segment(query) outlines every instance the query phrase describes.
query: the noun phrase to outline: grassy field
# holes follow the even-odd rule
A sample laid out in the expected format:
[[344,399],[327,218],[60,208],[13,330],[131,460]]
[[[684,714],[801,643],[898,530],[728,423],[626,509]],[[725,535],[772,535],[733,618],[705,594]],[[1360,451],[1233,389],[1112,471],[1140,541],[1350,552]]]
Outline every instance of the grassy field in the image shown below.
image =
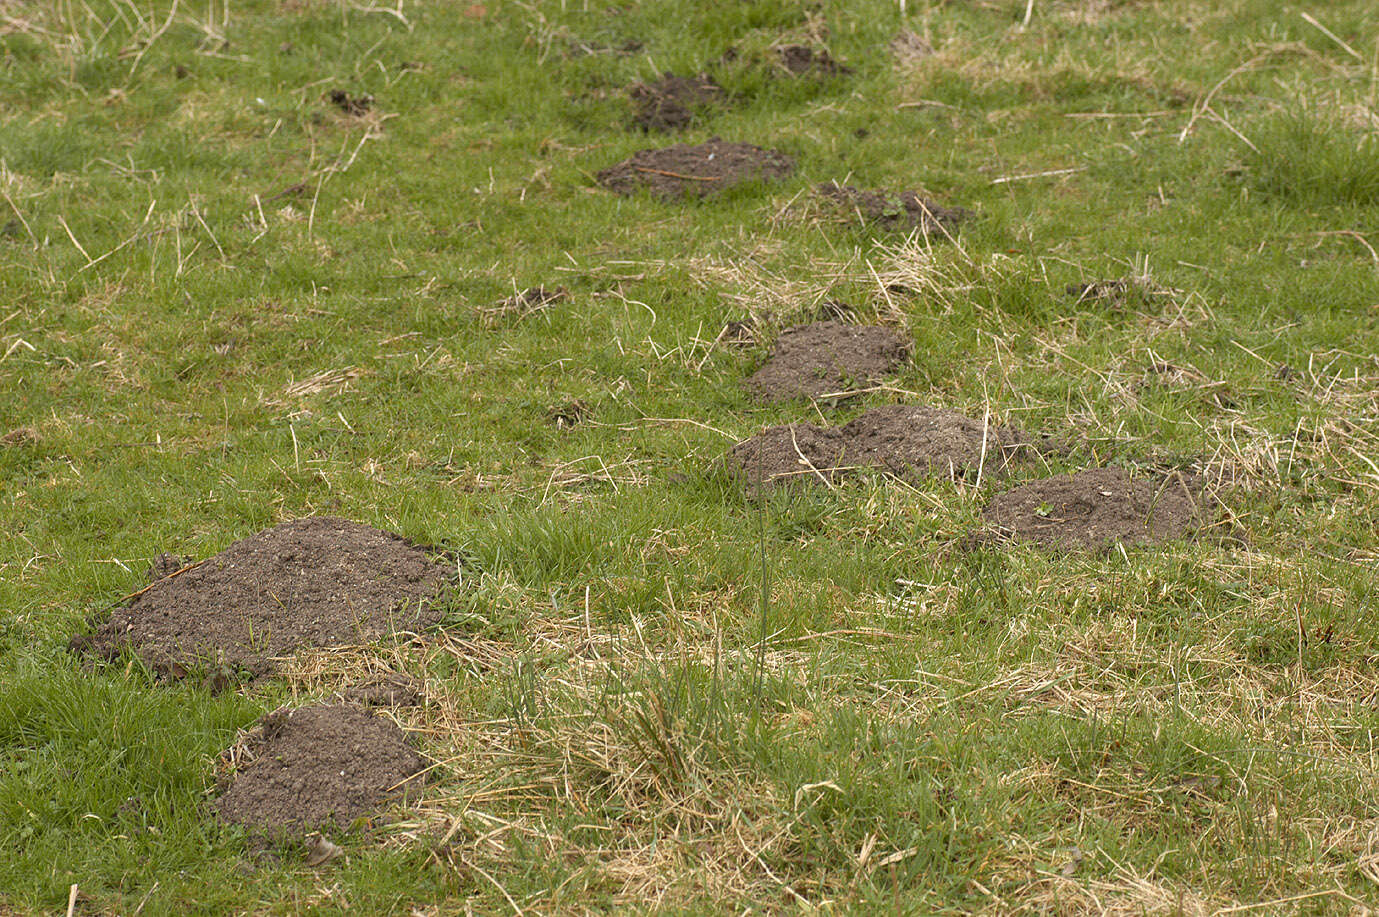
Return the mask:
[[[1004,0],[876,2],[513,0],[0,0],[0,912],[146,913],[495,913],[674,912],[1368,914],[1379,899],[1379,253],[1379,11],[1370,0],[1291,5],[1265,0]],[[160,681],[135,664],[85,667],[66,642],[136,588],[159,551],[201,558],[275,522],[313,513],[341,514],[457,553],[462,578],[442,629],[385,645],[299,655],[276,677],[229,690]],[[773,423],[848,419],[870,405],[933,404],[1068,438],[1053,472],[1106,464],[1207,473],[1232,517],[1213,538],[1092,554],[964,545],[997,483],[904,482],[879,475],[752,500],[718,463],[727,447]],[[266,849],[207,817],[224,750],[261,715],[379,669],[426,676],[427,705],[394,713],[435,767],[422,795],[379,826],[338,835],[346,856],[312,869],[297,846]],[[611,195],[592,175],[640,149],[679,141],[632,130],[625,86],[665,71],[713,74],[730,98],[682,136],[756,142],[797,158],[796,176],[695,202]],[[915,360],[885,388],[839,404],[756,405],[738,385],[765,354],[716,344],[726,321],[754,320],[765,332],[813,318],[826,297],[912,334]],[[978,214],[951,243],[867,230],[819,209],[811,187],[828,179],[925,193]],[[851,74],[789,76],[771,54],[782,42],[827,47]],[[497,308],[517,288],[564,286],[570,295],[526,316]],[[1129,303],[1076,299],[1068,285],[1140,277]],[[332,105],[332,90],[374,98],[362,115]]]

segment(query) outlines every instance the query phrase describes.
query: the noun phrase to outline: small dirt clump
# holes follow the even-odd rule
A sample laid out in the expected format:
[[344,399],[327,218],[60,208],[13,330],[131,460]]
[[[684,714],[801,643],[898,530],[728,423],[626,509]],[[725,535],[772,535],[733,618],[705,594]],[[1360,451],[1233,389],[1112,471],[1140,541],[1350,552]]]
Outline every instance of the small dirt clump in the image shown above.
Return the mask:
[[706,73],[693,77],[680,77],[668,72],[661,79],[653,83],[636,83],[628,90],[635,109],[634,124],[645,131],[667,131],[685,129],[693,122],[697,113],[721,99],[724,91]]
[[812,74],[827,76],[838,76],[852,74],[852,69],[836,61],[826,49],[816,49],[802,45],[788,45],[777,49],[781,65],[793,76]]
[[328,95],[328,100],[344,114],[351,117],[361,117],[365,115],[372,109],[374,101],[372,96],[365,94],[354,96],[341,89],[334,89]]
[[151,584],[174,574],[193,563],[191,558],[163,552],[154,557],[146,573],[147,582]]
[[719,340],[727,346],[739,348],[754,346],[757,342],[757,332],[755,323],[750,320],[732,320],[726,323],[719,336]]
[[486,324],[493,325],[507,319],[521,319],[531,314],[545,309],[569,296],[569,291],[563,286],[549,288],[539,285],[516,292],[510,297],[504,298],[491,306],[477,309],[479,316]]
[[113,660],[128,648],[161,674],[181,678],[200,663],[265,672],[273,659],[304,647],[359,643],[434,624],[442,614],[432,601],[449,577],[446,565],[428,558],[425,551],[388,532],[334,517],[310,517],[284,523],[242,540],[200,563],[168,571],[176,561],[157,563],[152,575],[168,570],[119,609],[92,634],[74,638],[72,648]]
[[1031,482],[997,495],[983,512],[992,528],[988,539],[1008,539],[1056,547],[1093,549],[1116,543],[1131,545],[1155,543],[1188,536],[1205,521],[1208,501],[1201,478],[1181,473],[1133,477],[1123,469],[1107,467],[1087,470]]
[[924,406],[895,405],[872,409],[842,427],[823,428],[808,424],[772,427],[730,449],[727,464],[751,490],[759,481],[766,485],[811,479],[831,482],[844,473],[863,468],[878,468],[902,477],[999,475],[1026,452],[1042,447],[1019,429],[992,425],[956,412]]
[[866,190],[830,181],[817,185],[816,194],[838,208],[842,217],[855,220],[859,215],[866,224],[879,226],[888,230],[919,231],[925,235],[944,235],[955,231],[959,225],[972,218],[973,212],[961,207],[945,207],[922,197],[915,191],[890,192],[885,190]]
[[226,791],[212,804],[217,815],[223,821],[244,826],[256,832],[279,835],[333,826],[342,828],[380,809],[398,790],[422,772],[427,762],[408,744],[404,733],[393,722],[351,705],[320,705],[273,712],[264,717],[246,739],[238,769]]
[[588,403],[580,399],[575,399],[550,407],[546,413],[547,420],[559,429],[570,429],[581,423],[591,415],[592,409]]
[[785,154],[744,143],[728,142],[716,138],[699,145],[680,144],[660,149],[640,151],[621,163],[599,172],[596,177],[600,184],[619,194],[631,195],[643,187],[661,199],[673,199],[684,196],[705,197],[751,181],[785,178],[794,172],[795,161]]
[[843,391],[849,384],[874,381],[892,371],[909,357],[910,345],[908,337],[893,329],[881,326],[852,325],[837,321],[823,321],[789,328],[781,333],[767,361],[743,383],[748,391],[762,401],[777,401],[806,396],[815,397]]

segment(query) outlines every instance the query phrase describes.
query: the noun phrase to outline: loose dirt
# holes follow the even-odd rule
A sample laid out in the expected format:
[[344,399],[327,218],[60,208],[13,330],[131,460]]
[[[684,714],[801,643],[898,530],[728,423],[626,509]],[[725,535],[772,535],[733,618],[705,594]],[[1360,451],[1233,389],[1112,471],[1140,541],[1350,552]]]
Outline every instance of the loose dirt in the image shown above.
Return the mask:
[[597,180],[607,188],[621,194],[632,194],[644,187],[665,200],[683,196],[704,197],[747,182],[782,178],[794,173],[795,161],[785,154],[744,143],[726,142],[716,138],[699,145],[676,145],[660,149],[640,151],[627,160],[597,174]]
[[377,707],[381,706],[400,707],[420,706],[423,696],[423,684],[418,680],[406,674],[390,673],[374,676],[341,692],[341,696],[343,700],[365,707]]
[[859,214],[865,223],[889,230],[920,231],[926,235],[952,233],[962,223],[972,218],[973,212],[961,207],[945,207],[922,197],[915,191],[896,192],[862,189],[830,181],[816,186],[816,193],[827,202],[836,206],[841,217],[855,222]]
[[741,348],[753,346],[758,342],[756,322],[749,320],[732,320],[727,322],[720,333],[718,340],[724,345],[736,348]]
[[743,383],[756,398],[766,401],[778,401],[805,396],[817,397],[825,394],[841,392],[851,385],[873,381],[889,373],[906,360],[910,353],[910,339],[905,335],[888,327],[851,325],[836,321],[824,321],[785,329],[779,337],[766,363]]
[[374,101],[372,96],[365,94],[354,96],[343,90],[338,89],[328,92],[328,100],[343,113],[351,117],[361,117],[365,115],[372,109]]
[[662,79],[653,83],[635,83],[628,91],[635,107],[634,124],[646,131],[666,131],[683,129],[691,124],[699,112],[723,98],[722,88],[704,73],[694,77],[681,77],[667,72]]
[[751,490],[760,481],[768,485],[800,480],[833,481],[842,474],[862,468],[879,468],[902,477],[974,477],[979,469],[984,476],[1001,474],[1026,452],[1046,447],[1015,428],[990,425],[956,412],[923,406],[893,405],[870,410],[842,427],[822,428],[808,423],[774,427],[729,449],[728,465]]
[[282,834],[332,826],[344,827],[378,810],[426,768],[426,760],[409,746],[403,732],[391,721],[349,705],[323,705],[276,711],[264,717],[246,739],[237,770],[227,790],[212,804],[219,819],[268,834]]
[[799,76],[810,74],[829,76],[846,75],[852,73],[852,69],[834,60],[826,49],[816,49],[800,45],[789,45],[777,49],[781,65],[792,75]]
[[1202,479],[1181,473],[1136,477],[1119,468],[1098,468],[1031,482],[997,495],[983,512],[991,527],[988,540],[1009,539],[1051,546],[1094,549],[1116,543],[1131,545],[1155,543],[1188,536],[1205,522],[1211,501],[1204,493]]
[[[429,559],[423,550],[390,533],[336,517],[312,517],[284,523],[242,540],[202,562],[158,579],[120,608],[91,635],[74,638],[72,648],[112,659],[129,648],[159,673],[181,678],[199,664],[240,668],[259,675],[271,669],[271,659],[304,647],[368,642],[401,630],[412,630],[434,624],[442,614],[431,602],[448,578],[447,566]],[[169,570],[177,561],[159,558],[154,571]]]

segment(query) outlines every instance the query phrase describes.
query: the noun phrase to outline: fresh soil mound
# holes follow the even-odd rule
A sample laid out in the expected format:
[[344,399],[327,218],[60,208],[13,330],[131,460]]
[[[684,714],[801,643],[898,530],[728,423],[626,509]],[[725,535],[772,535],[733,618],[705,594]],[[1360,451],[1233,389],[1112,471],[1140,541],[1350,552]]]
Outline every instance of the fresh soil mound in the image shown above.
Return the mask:
[[1025,451],[1036,447],[1036,443],[1016,428],[990,426],[954,411],[921,406],[894,405],[870,410],[842,427],[822,428],[808,424],[772,427],[730,449],[727,464],[752,489],[759,482],[770,484],[809,479],[831,481],[843,473],[861,468],[879,468],[903,477],[944,476],[975,476],[980,468],[984,475],[1000,474]]
[[920,231],[926,235],[951,233],[961,224],[973,216],[972,211],[959,207],[948,208],[923,198],[915,191],[890,192],[885,190],[869,190],[827,181],[817,186],[816,193],[839,208],[845,216],[855,219],[857,213],[869,224],[877,225],[888,230]]
[[781,153],[744,143],[726,142],[716,138],[699,145],[676,145],[660,149],[640,151],[627,160],[597,174],[598,182],[617,193],[629,195],[644,187],[665,200],[685,196],[704,197],[750,181],[783,178],[793,173],[795,166],[793,158]]
[[843,449],[842,438],[836,428],[823,428],[810,424],[793,424],[771,427],[749,439],[735,445],[729,450],[727,458],[730,469],[742,479],[749,489],[754,490],[759,484],[767,486],[799,480],[823,480],[831,483],[839,473]]
[[1118,543],[1133,545],[1153,543],[1188,536],[1205,521],[1206,498],[1201,478],[1180,473],[1133,478],[1121,468],[1097,468],[1032,482],[997,495],[983,513],[992,526],[991,536],[1051,546],[1093,548]]
[[792,75],[799,76],[810,74],[829,76],[846,75],[852,73],[851,69],[832,58],[826,49],[816,49],[801,45],[789,45],[779,48],[777,52],[782,66]]
[[344,827],[382,807],[400,786],[424,771],[426,760],[409,746],[403,732],[392,722],[350,705],[323,705],[275,711],[263,718],[244,744],[248,763],[241,765],[228,789],[213,804],[219,819],[266,833],[298,832],[332,825]]
[[993,426],[957,412],[918,406],[893,405],[870,410],[843,427],[841,432],[846,444],[844,458],[852,464],[879,467],[900,475],[917,473],[953,477],[975,474],[979,467],[984,475],[1002,473],[1017,455],[1035,445],[1017,428]]
[[824,321],[785,329],[779,337],[767,361],[743,385],[760,400],[777,401],[806,396],[815,397],[844,390],[851,383],[872,381],[887,374],[907,359],[910,352],[910,340],[904,335],[887,327],[851,325],[836,321]]
[[[332,517],[308,517],[279,525],[237,542],[219,554],[160,579],[136,595],[93,634],[73,639],[73,649],[90,651],[112,660],[129,647],[157,671],[179,678],[200,661],[264,672],[271,657],[286,655],[301,647],[359,643],[435,623],[441,614],[430,602],[447,578],[447,568],[401,538],[372,527]],[[159,569],[166,569],[176,561],[160,560]]]
[[723,98],[722,88],[704,73],[694,77],[680,77],[668,72],[656,83],[636,83],[628,91],[635,107],[634,124],[646,131],[666,131],[683,129],[691,124],[699,111]]

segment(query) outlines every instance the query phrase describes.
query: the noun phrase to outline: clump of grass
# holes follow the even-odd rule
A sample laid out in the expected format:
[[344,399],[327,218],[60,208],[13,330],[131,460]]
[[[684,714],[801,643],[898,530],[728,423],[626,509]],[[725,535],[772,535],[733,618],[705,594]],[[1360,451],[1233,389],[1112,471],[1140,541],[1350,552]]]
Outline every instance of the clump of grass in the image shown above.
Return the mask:
[[1315,204],[1368,205],[1379,201],[1379,133],[1343,122],[1339,118],[1302,111],[1275,115],[1254,131],[1253,140],[1257,150],[1252,152],[1251,167],[1254,185],[1266,193]]

